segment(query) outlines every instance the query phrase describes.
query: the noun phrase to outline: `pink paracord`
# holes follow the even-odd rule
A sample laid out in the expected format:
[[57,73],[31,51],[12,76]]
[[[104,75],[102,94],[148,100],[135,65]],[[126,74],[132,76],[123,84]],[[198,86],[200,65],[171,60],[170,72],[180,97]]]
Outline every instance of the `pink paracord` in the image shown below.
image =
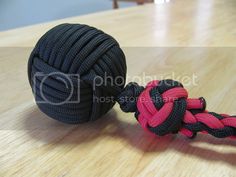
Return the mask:
[[[209,112],[205,110],[206,104],[204,99],[202,98],[193,99],[188,97],[188,93],[185,88],[181,84],[175,87],[171,87],[162,93],[159,93],[163,102],[164,102],[163,106],[159,109],[155,106],[154,101],[151,97],[150,91],[156,87],[158,91],[158,89],[160,82],[161,81],[155,80],[148,83],[146,87],[141,92],[138,97],[136,104],[137,108],[135,112],[138,121],[145,130],[150,131],[156,134],[161,136],[170,133],[177,133],[176,130],[172,132],[171,128],[167,131],[162,127],[164,124],[172,126],[175,122],[170,122],[170,115],[173,110],[174,104],[176,105],[185,102],[186,104],[183,116],[181,122],[181,126],[177,131],[189,137],[194,137],[198,131],[199,132],[208,133],[220,138],[227,137],[236,137],[236,117],[225,114],[220,114]],[[128,90],[130,91],[131,85],[126,88],[124,92]],[[134,86],[132,86],[132,90],[134,90]],[[167,125],[166,129],[170,128]],[[165,83],[163,80],[161,84]],[[174,120],[173,115],[171,119]],[[169,87],[168,85],[165,87]]]

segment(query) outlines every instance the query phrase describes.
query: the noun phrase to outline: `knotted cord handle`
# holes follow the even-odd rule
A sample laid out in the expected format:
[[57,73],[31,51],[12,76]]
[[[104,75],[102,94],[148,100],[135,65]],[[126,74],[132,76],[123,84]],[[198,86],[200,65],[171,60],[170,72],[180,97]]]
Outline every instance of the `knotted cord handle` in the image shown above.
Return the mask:
[[176,133],[180,132],[188,137],[192,138],[196,136],[197,132],[205,132],[219,138],[232,137],[236,137],[236,116],[230,116],[226,114],[219,114],[205,110],[206,106],[206,102],[204,98],[198,98],[196,99],[188,98],[188,93],[181,83],[171,80],[155,80],[150,82],[149,82],[145,88],[133,82],[128,84],[120,94],[117,99],[118,102],[121,108],[124,112],[135,112],[135,117],[144,129],[152,132],[157,135],[162,136],[171,133]]

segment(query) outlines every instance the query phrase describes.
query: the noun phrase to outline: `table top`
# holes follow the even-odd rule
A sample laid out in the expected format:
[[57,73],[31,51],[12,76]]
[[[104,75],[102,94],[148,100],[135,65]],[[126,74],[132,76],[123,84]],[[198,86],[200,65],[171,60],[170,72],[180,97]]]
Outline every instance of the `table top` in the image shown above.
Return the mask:
[[[0,176],[121,176],[236,176],[236,141],[229,139],[219,139],[200,133],[195,139],[191,140],[181,135],[170,135],[162,137],[151,136],[140,127],[132,114],[122,113],[118,105],[102,118],[94,122],[78,125],[67,125],[48,118],[45,114],[41,113],[35,104],[27,78],[27,62],[30,52],[41,35],[54,26],[61,23],[84,23],[98,28],[115,37],[119,42],[126,55],[129,80],[133,80],[135,76],[143,77],[144,74],[154,79],[171,78],[183,82],[188,90],[191,97],[198,97],[203,96],[207,101],[209,110],[221,113],[235,114],[236,79],[234,75],[236,68],[235,52],[236,42],[236,0],[223,1],[219,0],[198,0],[194,1],[184,0],[173,0],[169,2],[155,5],[151,4],[130,8],[97,13],[83,16],[69,18],[12,30],[0,32],[0,97]],[[142,80],[145,84],[148,80]]]

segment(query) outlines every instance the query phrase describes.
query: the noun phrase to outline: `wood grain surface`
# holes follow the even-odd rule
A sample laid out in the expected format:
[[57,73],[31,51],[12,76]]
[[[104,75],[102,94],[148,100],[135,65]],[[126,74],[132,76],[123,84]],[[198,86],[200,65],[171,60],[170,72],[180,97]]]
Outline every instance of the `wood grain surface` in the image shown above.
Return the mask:
[[236,176],[236,141],[228,139],[218,139],[200,133],[196,139],[190,140],[181,135],[170,135],[163,137],[157,137],[143,131],[132,114],[122,113],[118,105],[102,118],[94,122],[78,125],[67,125],[48,118],[45,114],[41,113],[35,104],[27,78],[27,62],[30,52],[40,36],[52,27],[61,23],[85,23],[101,29],[115,37],[120,43],[126,55],[128,68],[128,81],[143,78],[140,82],[144,84],[149,80],[144,75],[154,79],[171,78],[183,82],[188,90],[191,97],[205,97],[207,101],[209,110],[221,113],[236,114],[236,80],[235,76],[236,68],[236,1],[232,0],[223,1],[219,0],[174,0],[167,3],[156,5],[152,4],[131,8],[104,12],[83,16],[70,18],[37,25],[0,32],[0,92],[1,96],[0,103],[0,176],[60,176],[81,176],[85,177],[98,176],[194,176]]

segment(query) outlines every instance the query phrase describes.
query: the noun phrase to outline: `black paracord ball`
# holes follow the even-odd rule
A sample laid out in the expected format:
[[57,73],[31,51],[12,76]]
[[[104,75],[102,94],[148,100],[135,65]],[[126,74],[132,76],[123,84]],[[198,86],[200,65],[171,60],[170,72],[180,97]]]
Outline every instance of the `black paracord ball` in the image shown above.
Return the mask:
[[[98,119],[113,107],[115,102],[111,99],[117,96],[121,89],[124,87],[126,74],[126,65],[125,56],[116,40],[112,37],[102,31],[90,26],[78,24],[62,24],[53,28],[41,37],[31,54],[28,64],[28,73],[29,81],[34,93],[37,104],[41,111],[55,119],[67,123],[81,123]],[[102,84],[100,80],[115,80],[119,76],[120,82]],[[99,101],[105,97],[112,98],[107,101]]]
[[55,119],[67,123],[81,123],[98,119],[112,108],[117,100],[123,112],[134,112],[136,118],[144,129],[161,136],[171,133],[181,133],[191,138],[195,136],[198,132],[205,132],[219,138],[230,137],[236,138],[236,117],[225,114],[219,114],[205,110],[206,106],[205,99],[201,97],[196,99],[188,98],[188,93],[181,83],[169,79],[160,81],[156,80],[149,82],[145,88],[135,83],[130,83],[124,88],[126,76],[126,65],[125,56],[116,40],[109,35],[93,27],[77,24],[63,24],[53,28],[49,31],[39,40],[31,54],[28,64],[28,75],[30,84],[35,97],[36,102],[41,111]]

